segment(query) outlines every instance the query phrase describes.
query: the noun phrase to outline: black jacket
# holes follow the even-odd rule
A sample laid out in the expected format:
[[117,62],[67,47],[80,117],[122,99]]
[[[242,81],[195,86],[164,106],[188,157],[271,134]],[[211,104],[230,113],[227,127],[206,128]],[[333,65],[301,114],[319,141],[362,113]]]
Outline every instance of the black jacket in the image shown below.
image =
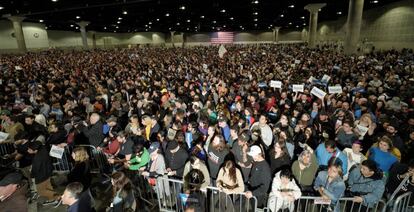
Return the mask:
[[88,139],[90,145],[97,147],[101,145],[102,145],[102,141],[104,140],[103,127],[103,123],[100,121],[99,121],[93,125],[86,127],[82,128],[82,130],[81,130],[83,133]]
[[36,184],[41,183],[48,179],[52,176],[53,168],[52,161],[50,157],[46,147],[45,146],[41,146],[33,158],[32,164],[31,177],[35,178],[35,182]]
[[79,163],[76,163],[73,168],[67,176],[68,182],[68,183],[77,182],[81,182],[84,187],[84,191],[89,188],[91,184],[92,176],[90,172],[90,167],[89,162],[83,162]]

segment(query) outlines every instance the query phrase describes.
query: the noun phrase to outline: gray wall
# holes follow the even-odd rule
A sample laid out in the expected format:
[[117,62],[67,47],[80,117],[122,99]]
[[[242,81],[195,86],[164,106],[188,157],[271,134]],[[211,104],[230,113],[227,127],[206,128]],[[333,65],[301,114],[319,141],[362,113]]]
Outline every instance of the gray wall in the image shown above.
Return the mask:
[[[375,9],[364,11],[363,16],[363,20],[361,30],[360,41],[365,41],[372,44],[378,49],[385,49],[394,48],[398,49],[403,48],[414,48],[414,0],[405,0],[383,6]],[[346,16],[344,16],[335,21],[325,22],[318,24],[318,41],[343,41],[346,34],[345,30],[346,26]]]

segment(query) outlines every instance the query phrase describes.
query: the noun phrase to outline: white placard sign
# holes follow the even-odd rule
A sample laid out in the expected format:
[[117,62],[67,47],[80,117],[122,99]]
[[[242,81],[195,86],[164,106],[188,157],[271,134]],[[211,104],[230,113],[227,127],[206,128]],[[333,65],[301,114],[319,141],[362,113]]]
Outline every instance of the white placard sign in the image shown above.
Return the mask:
[[15,70],[22,70],[22,67],[20,66],[15,66]]
[[317,205],[329,205],[331,204],[331,200],[327,199],[320,198],[317,198],[314,200],[314,204]]
[[64,148],[58,147],[60,146],[52,145],[52,147],[49,153],[50,156],[53,157],[60,159],[62,158],[64,152]]
[[307,80],[312,83],[315,79],[316,80],[313,76],[309,76],[311,77]]
[[281,88],[282,86],[282,82],[280,81],[272,80],[270,83],[270,87],[277,88]]
[[379,65],[374,67],[376,68],[374,69],[378,70],[382,70],[383,68],[384,67]]
[[325,76],[324,74],[321,80],[321,82],[327,83],[331,78],[331,77],[325,74]]
[[4,141],[8,138],[9,134],[8,133],[0,132],[0,141]]
[[301,61],[299,60],[295,60],[294,63],[296,64],[300,64]]
[[329,94],[342,93],[342,87],[338,85],[339,86],[328,86],[328,90]]
[[366,127],[361,125],[357,125],[357,130],[359,131],[359,135],[360,135],[359,139],[363,139],[363,138],[368,131],[370,129]]
[[207,70],[208,66],[207,64],[203,64],[203,69],[206,70]]
[[302,84],[293,84],[292,87],[293,92],[303,92],[304,90],[304,85]]
[[316,87],[313,87],[312,91],[311,89],[311,94],[312,94],[321,99],[323,99],[325,96],[326,94],[327,93],[322,90]]

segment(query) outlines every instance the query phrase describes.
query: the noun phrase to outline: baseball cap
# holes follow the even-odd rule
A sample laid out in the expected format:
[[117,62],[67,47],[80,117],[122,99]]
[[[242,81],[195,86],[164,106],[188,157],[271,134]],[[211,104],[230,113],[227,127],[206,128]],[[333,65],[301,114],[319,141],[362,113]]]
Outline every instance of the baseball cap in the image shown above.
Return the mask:
[[158,142],[155,142],[151,143],[151,144],[149,148],[148,147],[148,152],[151,154],[159,149],[160,145],[160,143]]
[[247,154],[253,157],[258,155],[262,153],[262,151],[260,147],[256,145],[252,145],[254,146],[251,146],[249,152]]
[[362,144],[362,142],[360,140],[356,140],[352,143],[355,144],[363,145]]
[[239,135],[239,139],[243,140],[241,141],[246,141],[246,142],[250,140],[250,135],[246,132],[242,132],[240,136]]

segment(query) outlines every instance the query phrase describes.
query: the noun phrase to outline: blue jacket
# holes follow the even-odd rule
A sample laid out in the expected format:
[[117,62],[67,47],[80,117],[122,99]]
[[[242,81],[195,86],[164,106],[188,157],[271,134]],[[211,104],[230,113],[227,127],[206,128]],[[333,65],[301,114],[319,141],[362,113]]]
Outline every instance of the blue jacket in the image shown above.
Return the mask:
[[[316,154],[319,166],[326,166],[328,165],[328,161],[331,159],[332,155],[332,153],[329,153],[326,149],[324,143],[321,143],[317,148],[315,154]],[[336,157],[340,159],[342,162],[342,166],[343,174],[345,175],[347,172],[347,164],[348,160],[346,154],[345,154],[337,148],[336,149]]]
[[342,197],[346,188],[344,181],[340,178],[339,177],[330,183],[327,182],[328,176],[328,172],[326,171],[320,171],[314,183],[314,189],[316,190],[321,187],[325,188],[324,189],[324,194],[330,198],[331,200],[331,206],[335,208],[335,211],[339,211],[339,206],[337,203],[338,199]]
[[362,175],[360,171],[360,165],[351,170],[348,179],[348,186],[350,187],[350,191],[354,193],[358,193],[363,199],[362,205],[369,207],[372,207],[379,202],[384,193],[385,185],[383,178],[382,173],[375,173],[372,177],[367,178]]
[[222,131],[223,136],[226,141],[226,143],[229,143],[230,137],[230,129],[229,125],[225,124],[227,125],[225,127],[221,129]]

